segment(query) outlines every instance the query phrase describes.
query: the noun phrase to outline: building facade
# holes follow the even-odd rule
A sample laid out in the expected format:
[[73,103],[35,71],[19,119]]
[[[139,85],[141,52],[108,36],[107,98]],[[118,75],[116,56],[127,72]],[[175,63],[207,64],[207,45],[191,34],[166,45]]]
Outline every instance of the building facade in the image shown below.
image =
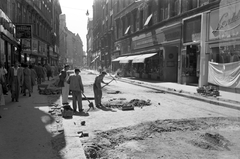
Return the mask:
[[114,7],[113,9],[114,4],[114,0],[94,0],[93,7],[93,49],[92,53],[95,58],[95,62],[98,68],[98,69],[105,70],[111,70],[111,55],[113,51],[114,39],[115,41],[114,34]]
[[[53,61],[51,58],[54,53],[58,49],[59,43],[58,32],[57,34],[59,19],[57,18],[61,12],[61,8],[58,0],[43,0],[39,1],[33,0],[4,0],[0,2],[1,15],[1,19],[2,18],[7,20],[1,21],[3,24],[1,29],[1,33],[6,34],[8,38],[6,38],[8,43],[1,41],[1,52],[5,52],[6,57],[1,57],[1,61],[7,63],[6,65],[12,65],[14,61],[24,62],[29,63],[40,63],[45,64],[49,62],[53,64],[57,64],[57,57]],[[16,39],[16,25],[27,25],[31,26],[32,32],[31,38],[25,39]],[[4,26],[9,29],[6,30]],[[7,27],[7,23],[9,23]]]
[[201,86],[207,84],[207,63],[208,61],[206,51],[207,35],[208,12],[215,8],[218,8],[220,4],[220,0],[153,0],[131,1],[117,0],[119,1],[115,1],[115,7],[116,13],[114,14],[115,28],[115,39],[112,63],[113,69],[121,69],[122,74],[125,76],[133,76],[141,78],[154,79],[161,81],[172,82],[197,85]]
[[95,57],[93,53],[93,21],[90,17],[88,20],[87,26],[87,30],[88,30],[86,37],[87,45],[87,66],[92,69],[95,69],[96,71],[97,67],[96,65],[97,65],[94,59],[95,59]]
[[14,24],[17,19],[17,1],[14,0],[10,1],[6,0],[2,0],[1,2],[0,0],[0,61],[3,66],[8,69],[12,64],[15,59],[19,59],[20,45],[20,41],[16,39],[15,30],[15,26]]

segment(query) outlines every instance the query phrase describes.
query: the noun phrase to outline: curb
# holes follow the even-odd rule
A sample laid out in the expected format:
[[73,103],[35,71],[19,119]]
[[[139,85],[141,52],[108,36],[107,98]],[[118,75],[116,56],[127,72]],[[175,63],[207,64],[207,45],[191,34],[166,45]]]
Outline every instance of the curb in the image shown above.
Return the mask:
[[167,93],[176,95],[192,99],[201,101],[212,104],[216,105],[230,108],[240,110],[239,104],[229,103],[230,102],[219,101],[219,97],[218,100],[210,99],[199,96],[197,96],[189,92],[183,91],[182,89],[182,93],[179,93],[180,90],[178,90],[174,91],[173,89],[150,85],[148,84],[140,84],[126,80],[122,79],[119,79],[119,81],[120,81],[131,84],[139,86],[156,90],[161,91],[163,91]]
[[[138,82],[137,82],[133,80],[122,79],[118,79],[119,81],[135,85],[151,89],[159,91],[163,91],[167,93],[176,95],[192,99],[208,103],[216,105],[221,106],[238,110],[240,110],[240,104],[239,102],[230,100],[217,98],[213,99],[209,99],[208,97],[197,96],[196,94],[191,94],[193,93],[182,90],[175,90],[171,88],[164,87],[148,84],[145,83],[140,81]],[[93,74],[97,74],[91,71],[86,70],[88,72],[92,72]],[[107,76],[105,77],[111,79],[111,77]],[[182,91],[182,93],[179,92]],[[139,84],[140,83],[142,84]],[[230,103],[231,102],[233,103]]]

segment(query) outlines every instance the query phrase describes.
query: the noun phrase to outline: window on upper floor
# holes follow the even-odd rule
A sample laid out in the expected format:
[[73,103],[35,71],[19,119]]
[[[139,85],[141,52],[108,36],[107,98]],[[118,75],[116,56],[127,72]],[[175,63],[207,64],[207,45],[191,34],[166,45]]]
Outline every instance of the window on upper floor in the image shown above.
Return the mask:
[[182,13],[186,12],[187,11],[191,10],[198,7],[198,0],[182,0],[182,4],[181,9],[182,7]]
[[152,18],[153,20],[152,15],[153,17],[152,12],[152,5],[150,2],[148,5],[148,11],[147,9],[148,15],[147,13],[148,17],[149,18],[147,18],[145,23],[148,23],[146,25],[150,26],[154,23],[153,22]]
[[179,1],[181,0],[170,0],[170,17],[173,17],[179,14],[179,6],[180,8],[179,3],[180,5]]
[[142,29],[143,27],[143,10],[140,10],[139,15],[139,29]]
[[132,15],[133,19],[132,22],[133,20],[133,25],[132,32],[136,32],[137,28],[137,12],[133,12],[133,17]]
[[117,14],[120,10],[120,5],[119,0],[117,2]]
[[162,21],[168,18],[169,16],[169,0],[159,0],[159,9],[158,7],[159,11],[159,19],[158,17],[159,21]]
[[122,20],[122,35],[124,35],[126,27],[125,17],[123,17]]

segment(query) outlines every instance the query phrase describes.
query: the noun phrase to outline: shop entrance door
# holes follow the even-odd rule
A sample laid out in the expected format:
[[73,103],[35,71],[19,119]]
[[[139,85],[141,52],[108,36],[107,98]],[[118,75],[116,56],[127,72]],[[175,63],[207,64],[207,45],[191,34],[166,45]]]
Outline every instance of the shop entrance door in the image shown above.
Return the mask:
[[165,64],[166,66],[164,71],[165,77],[165,81],[168,82],[177,82],[178,72],[178,66],[177,68],[178,63],[177,58],[178,60],[178,47],[176,46],[168,46],[163,48],[165,48]]
[[188,47],[187,45],[186,60],[186,74],[188,79],[187,80],[186,84],[191,85],[198,85],[198,80],[200,68],[200,53],[199,46],[197,45],[189,45]]

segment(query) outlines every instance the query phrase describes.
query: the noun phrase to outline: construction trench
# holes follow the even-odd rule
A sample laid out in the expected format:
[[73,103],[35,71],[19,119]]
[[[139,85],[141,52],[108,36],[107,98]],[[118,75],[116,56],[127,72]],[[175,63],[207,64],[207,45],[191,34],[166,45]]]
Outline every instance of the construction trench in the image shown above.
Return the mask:
[[[181,159],[188,158],[216,159],[223,158],[234,158],[238,159],[240,155],[239,151],[240,147],[240,118],[236,117],[199,117],[201,118],[179,119],[170,119],[150,121],[140,122],[142,123],[130,126],[124,126],[124,122],[128,121],[121,118],[118,119],[123,121],[122,127],[110,129],[111,130],[94,130],[91,135],[90,131],[84,130],[82,132],[90,132],[89,136],[79,136],[79,138],[82,142],[85,154],[88,159],[96,158],[109,159],[120,159],[135,158],[139,159],[146,158],[152,159],[159,158]],[[129,99],[127,94],[121,90],[111,89],[111,86],[103,89],[104,99],[102,103],[105,108],[116,110],[119,112],[133,113],[141,108],[144,112],[153,107],[163,106],[159,103],[153,103],[150,99],[146,100],[135,98]],[[48,113],[52,114],[57,120],[56,125],[57,129],[52,131],[57,134],[61,132],[61,120],[59,110],[59,106],[53,105],[51,110],[55,110]],[[167,95],[168,93],[162,90],[148,89],[148,93]],[[56,150],[59,149],[57,145],[61,143],[59,138],[52,142]],[[86,119],[86,125],[90,124],[89,122],[95,118],[94,111],[89,112],[93,117],[87,121]],[[92,85],[83,86],[91,91]],[[80,130],[84,129],[87,126],[79,126]],[[96,111],[100,113],[102,111]]]

